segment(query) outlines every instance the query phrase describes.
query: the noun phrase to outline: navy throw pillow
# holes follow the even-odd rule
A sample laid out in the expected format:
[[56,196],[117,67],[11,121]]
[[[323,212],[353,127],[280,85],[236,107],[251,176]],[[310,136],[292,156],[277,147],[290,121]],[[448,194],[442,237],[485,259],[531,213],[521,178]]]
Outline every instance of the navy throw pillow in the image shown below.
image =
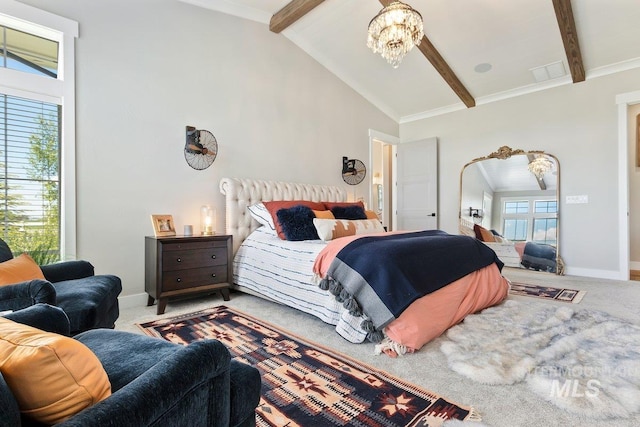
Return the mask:
[[367,219],[365,211],[361,206],[357,205],[350,206],[335,206],[330,210],[336,219],[357,220]]
[[286,239],[290,241],[315,240],[319,239],[317,232],[313,223],[313,219],[315,216],[311,208],[302,205],[298,205],[290,208],[285,208],[278,210],[276,214]]

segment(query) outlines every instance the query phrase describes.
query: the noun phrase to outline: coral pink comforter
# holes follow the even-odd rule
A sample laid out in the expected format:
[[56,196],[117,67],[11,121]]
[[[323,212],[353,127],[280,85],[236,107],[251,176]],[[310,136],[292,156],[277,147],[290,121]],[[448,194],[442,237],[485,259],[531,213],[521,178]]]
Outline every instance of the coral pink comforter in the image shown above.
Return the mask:
[[[418,350],[425,344],[440,335],[449,328],[463,320],[465,316],[501,302],[506,298],[509,286],[507,279],[502,276],[500,270],[496,264],[491,264],[450,283],[446,286],[420,298],[409,305],[400,315],[384,328],[385,333],[393,342],[406,346],[409,351]],[[365,236],[351,236],[337,239],[329,242],[327,246],[319,253],[314,265],[314,273],[320,277],[324,278],[332,262],[341,249],[354,240]],[[380,235],[387,235],[391,233],[380,233]]]

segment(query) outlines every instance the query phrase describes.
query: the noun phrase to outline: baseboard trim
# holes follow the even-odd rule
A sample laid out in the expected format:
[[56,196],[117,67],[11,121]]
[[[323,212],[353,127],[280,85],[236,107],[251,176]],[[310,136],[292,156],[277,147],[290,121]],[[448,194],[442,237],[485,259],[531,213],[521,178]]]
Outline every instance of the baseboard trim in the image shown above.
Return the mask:
[[119,304],[120,308],[126,309],[127,308],[131,308],[143,306],[146,306],[148,298],[148,293],[140,293],[138,294],[122,296],[118,297]]
[[640,261],[631,261],[630,264],[630,270],[640,270]]
[[618,271],[606,270],[591,269],[571,267],[565,267],[565,273],[566,275],[587,277],[604,279],[617,280],[629,280],[629,272],[622,273]]

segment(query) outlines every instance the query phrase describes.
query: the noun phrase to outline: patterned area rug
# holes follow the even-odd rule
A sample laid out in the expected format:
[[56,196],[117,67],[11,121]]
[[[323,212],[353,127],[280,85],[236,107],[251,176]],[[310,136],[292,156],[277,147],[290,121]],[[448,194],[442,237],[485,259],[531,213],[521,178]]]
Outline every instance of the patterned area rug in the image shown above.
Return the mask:
[[572,303],[579,303],[587,292],[587,291],[534,285],[516,282],[511,282],[511,287],[509,293],[512,295],[520,295],[548,299]]
[[449,419],[480,421],[480,417],[472,408],[463,406],[343,355],[320,346],[239,311],[222,305],[194,313],[137,325],[147,334],[181,344],[203,339],[214,338],[225,344],[236,359],[257,367],[262,375],[262,397],[256,412],[258,426],[361,426],[384,427],[407,426],[439,426]]

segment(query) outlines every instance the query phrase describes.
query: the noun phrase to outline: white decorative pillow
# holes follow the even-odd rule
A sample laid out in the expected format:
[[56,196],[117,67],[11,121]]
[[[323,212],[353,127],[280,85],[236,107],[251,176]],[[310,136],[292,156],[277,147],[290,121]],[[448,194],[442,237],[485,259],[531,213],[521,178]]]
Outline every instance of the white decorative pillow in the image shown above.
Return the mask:
[[326,242],[340,237],[378,233],[385,231],[379,220],[372,219],[362,220],[321,219],[314,217],[313,222],[319,237]]
[[266,227],[270,230],[275,232],[276,228],[273,222],[273,219],[270,213],[262,202],[247,207],[251,215],[257,222]]

